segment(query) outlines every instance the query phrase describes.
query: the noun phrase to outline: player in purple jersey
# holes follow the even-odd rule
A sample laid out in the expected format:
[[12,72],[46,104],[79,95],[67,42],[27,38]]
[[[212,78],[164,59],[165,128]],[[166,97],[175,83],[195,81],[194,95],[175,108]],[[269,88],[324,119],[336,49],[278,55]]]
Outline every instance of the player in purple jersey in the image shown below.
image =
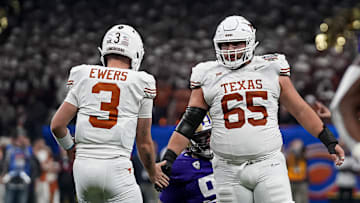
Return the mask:
[[162,203],[185,203],[214,202],[216,201],[215,186],[215,181],[214,179],[212,165],[210,161],[213,157],[213,153],[210,149],[209,143],[211,131],[211,119],[207,114],[203,121],[199,126],[195,133],[194,139],[190,140],[190,144],[186,151],[180,154],[172,165],[172,171],[169,186],[165,189],[164,189],[160,195],[160,199]]

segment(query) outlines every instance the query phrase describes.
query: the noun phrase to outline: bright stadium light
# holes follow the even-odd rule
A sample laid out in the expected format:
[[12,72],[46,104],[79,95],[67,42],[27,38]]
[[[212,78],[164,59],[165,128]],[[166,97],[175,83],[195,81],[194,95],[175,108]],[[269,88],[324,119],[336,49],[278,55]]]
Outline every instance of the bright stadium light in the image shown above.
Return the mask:
[[359,30],[360,28],[360,20],[354,20],[352,23],[352,27],[357,30]]
[[326,50],[328,47],[327,41],[326,43],[325,41],[323,42],[316,43],[316,46],[317,50],[322,51]]
[[316,42],[319,43],[317,42],[322,42],[327,40],[327,35],[325,34],[318,34],[315,39]]
[[327,32],[328,30],[328,24],[326,23],[322,23],[320,26],[320,31],[323,32]]
[[337,41],[336,39],[337,45],[341,46],[344,46],[346,42],[346,41],[345,37],[341,36],[337,37]]

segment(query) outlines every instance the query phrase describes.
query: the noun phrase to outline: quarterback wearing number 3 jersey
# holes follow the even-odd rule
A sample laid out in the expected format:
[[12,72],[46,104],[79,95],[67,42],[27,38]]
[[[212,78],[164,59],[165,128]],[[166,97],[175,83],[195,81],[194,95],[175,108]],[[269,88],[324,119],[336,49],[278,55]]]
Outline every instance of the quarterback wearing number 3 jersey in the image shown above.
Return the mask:
[[[101,52],[101,60],[104,66],[90,65],[81,65],[72,68],[70,74],[68,82],[69,91],[63,103],[54,116],[51,123],[51,129],[57,141],[68,153],[72,159],[76,148],[76,156],[73,167],[77,198],[80,203],[87,202],[116,202],[139,203],[143,202],[140,189],[135,180],[133,167],[130,158],[135,138],[140,158],[149,175],[150,180],[158,185],[167,186],[168,178],[161,170],[160,166],[155,165],[155,155],[150,132],[153,100],[156,95],[155,79],[151,75],[138,70],[144,53],[141,37],[130,25],[115,25],[104,36]],[[74,143],[66,126],[76,114],[77,116],[76,122],[75,139]]]
[[302,126],[314,136],[319,138],[327,148],[336,165],[341,165],[344,159],[344,152],[335,138],[308,104],[302,99],[293,86],[290,79],[290,67],[283,54],[272,54],[261,56],[254,56],[254,51],[257,45],[255,38],[255,29],[248,20],[240,16],[228,16],[218,26],[214,38],[214,44],[217,60],[201,63],[193,68],[190,83],[192,91],[188,106],[169,142],[164,158],[167,162],[162,167],[163,173],[171,175],[172,160],[176,157],[194,136],[193,131],[208,110],[212,120],[212,132],[210,146],[214,153],[214,158],[212,162],[216,187],[216,197],[219,202],[250,203],[293,203],[285,159],[281,152],[282,138],[278,124],[278,111],[279,101],[295,117]]

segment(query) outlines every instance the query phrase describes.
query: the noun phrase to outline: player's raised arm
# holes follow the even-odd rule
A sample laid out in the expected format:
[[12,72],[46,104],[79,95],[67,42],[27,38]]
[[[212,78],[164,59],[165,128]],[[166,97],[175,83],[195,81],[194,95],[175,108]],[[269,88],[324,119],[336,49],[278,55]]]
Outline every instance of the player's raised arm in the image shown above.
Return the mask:
[[289,77],[285,76],[280,76],[279,81],[281,89],[280,101],[286,108],[306,130],[315,137],[319,138],[322,143],[326,146],[332,158],[336,165],[340,165],[343,163],[345,154],[342,148],[338,144],[338,142],[334,136],[328,128],[324,124],[316,113],[302,98],[298,93],[294,87]]

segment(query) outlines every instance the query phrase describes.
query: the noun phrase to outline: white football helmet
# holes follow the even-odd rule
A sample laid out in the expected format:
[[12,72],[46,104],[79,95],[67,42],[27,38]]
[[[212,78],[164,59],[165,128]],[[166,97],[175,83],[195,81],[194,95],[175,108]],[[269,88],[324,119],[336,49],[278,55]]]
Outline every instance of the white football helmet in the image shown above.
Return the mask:
[[190,139],[190,145],[188,148],[189,151],[195,155],[196,155],[202,158],[207,159],[209,160],[213,158],[213,152],[210,148],[210,139],[212,126],[212,122],[209,115],[206,115],[204,118],[202,123],[198,126],[192,139]]
[[[243,64],[251,60],[253,56],[255,48],[259,43],[254,41],[256,37],[255,34],[256,30],[248,20],[241,16],[229,16],[222,21],[218,26],[213,40],[217,58],[218,62],[231,69],[237,69]],[[219,44],[229,42],[239,42],[243,40],[246,44],[246,47],[240,49],[232,50],[221,50]],[[230,58],[226,59],[225,56],[231,54],[235,54],[235,60],[231,60]],[[236,58],[239,53],[243,53],[240,58]]]
[[114,26],[106,32],[102,42],[102,48],[98,48],[100,52],[101,56],[101,61],[104,66],[106,66],[105,59],[104,57],[109,54],[116,54],[125,56],[131,58],[131,69],[138,71],[143,58],[144,52],[143,43],[141,37],[137,31],[132,27],[128,25],[123,24],[119,24]]

